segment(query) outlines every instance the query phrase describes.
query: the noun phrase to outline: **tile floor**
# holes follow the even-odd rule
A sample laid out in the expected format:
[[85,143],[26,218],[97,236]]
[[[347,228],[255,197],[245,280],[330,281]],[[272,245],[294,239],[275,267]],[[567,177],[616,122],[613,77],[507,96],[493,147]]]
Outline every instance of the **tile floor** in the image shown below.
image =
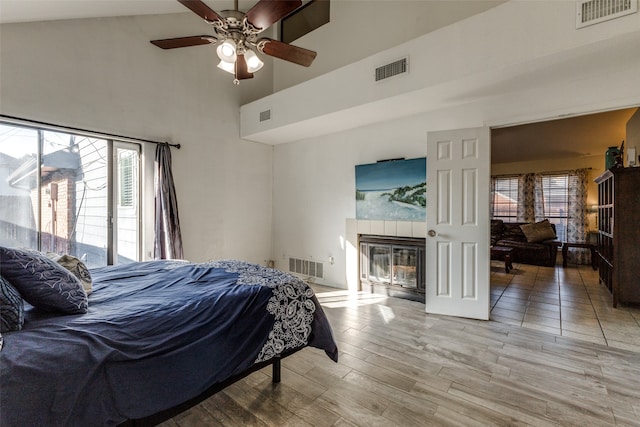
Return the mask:
[[491,261],[491,320],[555,334],[633,351],[640,352],[640,306],[619,306],[615,310],[612,306],[612,296],[603,284],[599,284],[598,273],[589,266],[570,265],[563,269],[561,261],[555,268],[534,266],[514,263],[514,269],[509,273],[505,273],[504,264],[498,261]]

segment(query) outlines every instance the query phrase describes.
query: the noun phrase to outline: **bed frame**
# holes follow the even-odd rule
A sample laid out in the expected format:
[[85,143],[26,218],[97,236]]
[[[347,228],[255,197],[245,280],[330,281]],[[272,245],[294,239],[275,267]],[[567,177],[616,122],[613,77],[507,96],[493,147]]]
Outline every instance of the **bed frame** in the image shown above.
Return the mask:
[[281,360],[306,347],[301,347],[288,351],[284,353],[280,356],[254,365],[246,371],[231,377],[220,383],[215,384],[199,395],[180,404],[152,415],[143,418],[128,420],[123,423],[119,424],[119,427],[143,427],[154,426],[163,422],[193,407],[229,386],[255,372],[262,369],[267,366],[272,365],[272,383],[276,384],[281,382]]

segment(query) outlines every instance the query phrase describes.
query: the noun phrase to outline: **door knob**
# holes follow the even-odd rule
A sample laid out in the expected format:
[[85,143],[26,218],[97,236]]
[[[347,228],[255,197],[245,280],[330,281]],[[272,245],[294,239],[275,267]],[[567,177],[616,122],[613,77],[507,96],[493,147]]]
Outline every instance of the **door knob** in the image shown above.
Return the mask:
[[429,230],[427,234],[428,234],[429,237],[435,237],[437,236],[437,232],[434,230]]

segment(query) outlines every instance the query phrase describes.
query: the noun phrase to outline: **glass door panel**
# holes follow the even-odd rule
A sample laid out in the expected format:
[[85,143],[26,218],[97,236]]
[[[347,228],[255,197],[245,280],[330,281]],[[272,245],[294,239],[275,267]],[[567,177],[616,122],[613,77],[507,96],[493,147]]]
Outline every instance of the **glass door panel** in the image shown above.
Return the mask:
[[116,243],[117,263],[120,264],[133,262],[139,260],[140,247],[139,206],[139,147],[132,144],[123,145],[118,143],[114,145],[115,155],[114,170],[115,229],[114,236]]
[[393,252],[393,269],[392,283],[395,284],[410,288],[417,288],[417,272],[418,248],[407,248],[394,246],[392,250]]
[[38,187],[37,166],[39,134],[37,130],[0,124],[0,245],[11,247],[21,247],[38,248]]
[[41,169],[41,179],[42,251],[70,254],[79,258],[90,268],[107,265],[107,252],[108,248],[107,227],[108,210],[107,201],[107,147],[108,141],[52,131],[43,131],[43,149]]
[[379,282],[391,282],[391,248],[387,245],[381,245],[369,244],[369,280]]

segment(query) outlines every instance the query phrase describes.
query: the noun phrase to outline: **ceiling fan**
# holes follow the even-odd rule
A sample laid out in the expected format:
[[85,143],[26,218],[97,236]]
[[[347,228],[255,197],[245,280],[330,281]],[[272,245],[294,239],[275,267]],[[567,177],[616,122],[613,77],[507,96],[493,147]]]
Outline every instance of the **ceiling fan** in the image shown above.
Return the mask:
[[253,78],[253,73],[261,69],[263,64],[256,52],[261,53],[307,67],[311,65],[316,56],[316,52],[268,38],[259,36],[259,34],[284,17],[302,5],[302,0],[260,0],[249,10],[245,13],[238,11],[238,0],[234,0],[234,10],[227,10],[217,13],[200,0],[177,0],[203,19],[213,27],[215,35],[200,35],[157,40],[152,40],[151,43],[163,49],[169,49],[218,43],[217,52],[220,59],[218,67],[234,75],[234,84],[238,85],[241,80]]

